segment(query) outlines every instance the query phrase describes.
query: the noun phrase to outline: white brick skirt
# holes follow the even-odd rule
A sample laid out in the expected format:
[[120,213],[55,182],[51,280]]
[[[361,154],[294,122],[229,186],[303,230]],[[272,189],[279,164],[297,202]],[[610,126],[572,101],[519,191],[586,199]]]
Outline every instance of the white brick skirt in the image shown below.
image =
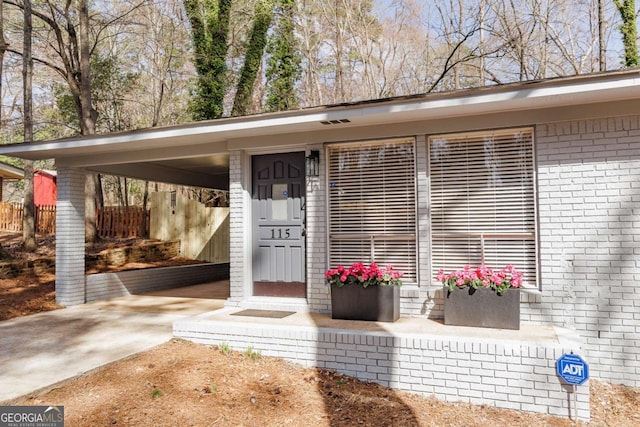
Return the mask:
[[[556,373],[556,359],[576,348],[574,342],[565,342],[552,326],[539,326],[553,332],[546,335],[537,333],[534,325],[520,331],[486,330],[475,328],[448,327],[432,320],[407,318],[393,324],[331,320],[327,315],[298,313],[282,319],[272,319],[232,316],[233,308],[226,308],[220,311],[204,314],[197,317],[179,320],[174,323],[174,336],[200,343],[215,345],[226,342],[232,349],[241,351],[251,347],[264,355],[278,357],[309,367],[329,368],[365,381],[370,381],[394,388],[424,395],[434,395],[441,400],[466,402],[575,418],[573,386],[565,385]],[[586,384],[576,388],[577,418],[589,420],[589,388]]]
[[229,279],[229,263],[218,264],[205,263],[181,266],[164,267],[87,275],[86,280],[86,302],[96,301],[177,287]]

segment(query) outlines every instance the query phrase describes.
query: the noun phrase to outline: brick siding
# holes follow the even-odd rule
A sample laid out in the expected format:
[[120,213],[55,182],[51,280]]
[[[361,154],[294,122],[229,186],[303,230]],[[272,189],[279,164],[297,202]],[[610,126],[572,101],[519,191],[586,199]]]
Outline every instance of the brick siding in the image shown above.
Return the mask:
[[540,125],[536,127],[539,221],[541,302],[524,308],[524,321],[549,322],[574,329],[584,337],[586,354],[593,377],[640,387],[640,349],[637,344],[640,333],[640,207],[640,115],[605,119],[573,121]]
[[[329,289],[325,282],[324,273],[328,267],[326,254],[327,254],[326,238],[327,228],[327,219],[326,215],[327,207],[326,201],[327,193],[323,184],[326,180],[326,171],[325,167],[319,167],[319,177],[307,177],[306,186],[306,211],[307,243],[306,251],[307,263],[307,275],[308,291],[307,299],[312,312],[330,312],[330,296]],[[322,146],[310,146],[309,149],[320,150],[320,165],[324,165],[326,152]]]
[[87,275],[86,280],[87,285],[86,296],[87,302],[137,294],[148,292],[222,280],[229,279],[229,263],[217,264],[206,263],[184,266],[164,267]]
[[[562,385],[556,374],[555,360],[572,347],[555,340],[541,342],[503,341],[466,337],[450,337],[332,329],[255,323],[247,324],[218,321],[213,322],[201,317],[174,322],[174,336],[205,344],[216,345],[227,343],[232,349],[241,351],[250,347],[266,356],[280,357],[302,365],[332,369],[363,380],[423,395],[434,395],[441,400],[469,402],[567,417],[576,415],[569,408],[573,401],[572,389]],[[577,389],[578,418],[589,420],[589,388],[585,386]]]
[[229,168],[230,184],[229,189],[230,217],[230,296],[227,301],[228,306],[238,306],[245,296],[245,287],[250,279],[246,273],[251,269],[246,260],[246,254],[251,252],[246,242],[247,232],[251,223],[248,213],[248,194],[245,189],[244,176],[246,157],[243,151],[230,151]]
[[85,200],[84,196],[85,174],[82,170],[60,167],[57,176],[58,189],[56,215],[56,301],[61,305],[65,306],[76,305],[85,303],[85,235],[84,206]]

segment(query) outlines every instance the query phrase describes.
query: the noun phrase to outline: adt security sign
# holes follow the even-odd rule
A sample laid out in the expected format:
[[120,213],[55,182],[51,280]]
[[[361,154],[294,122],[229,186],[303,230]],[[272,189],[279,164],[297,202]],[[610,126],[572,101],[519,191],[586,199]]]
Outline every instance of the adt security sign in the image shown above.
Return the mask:
[[557,360],[556,365],[558,374],[566,383],[574,385],[581,385],[589,379],[589,371],[587,363],[579,356],[574,354],[565,354]]

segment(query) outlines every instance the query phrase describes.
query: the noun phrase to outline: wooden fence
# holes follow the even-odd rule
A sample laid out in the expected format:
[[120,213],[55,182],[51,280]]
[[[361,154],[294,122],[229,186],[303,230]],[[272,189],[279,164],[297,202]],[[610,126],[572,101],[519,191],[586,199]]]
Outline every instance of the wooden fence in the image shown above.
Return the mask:
[[[98,232],[101,237],[137,237],[148,236],[150,219],[149,215],[149,211],[143,212],[142,207],[106,207],[103,209],[99,209],[97,213],[97,226]],[[146,230],[142,231],[143,221],[143,215],[146,215]]]
[[[97,213],[97,226],[98,232],[101,237],[133,237],[148,236],[149,226],[149,211],[146,212],[146,229],[144,233],[142,231],[143,219],[143,212],[141,207],[106,207],[103,209],[99,209]],[[23,215],[24,209],[22,204],[14,203],[6,203],[0,202],[0,230],[19,232],[23,231]],[[35,214],[36,218],[36,233],[47,234],[55,234],[56,206],[37,206]]]
[[203,204],[179,195],[172,196],[170,192],[155,192],[150,194],[149,204],[151,213],[150,226],[150,238],[162,240],[181,240],[181,255],[189,258],[216,263],[228,263],[230,251],[230,231],[229,208],[207,207]]
[[[0,230],[20,232],[23,230],[23,218],[24,208],[22,204],[14,203],[0,203]],[[49,234],[55,233],[55,226],[56,206],[35,206],[35,217],[36,233]]]
[[0,229],[10,231],[22,231],[22,209],[21,205],[18,205],[6,203],[0,203]]

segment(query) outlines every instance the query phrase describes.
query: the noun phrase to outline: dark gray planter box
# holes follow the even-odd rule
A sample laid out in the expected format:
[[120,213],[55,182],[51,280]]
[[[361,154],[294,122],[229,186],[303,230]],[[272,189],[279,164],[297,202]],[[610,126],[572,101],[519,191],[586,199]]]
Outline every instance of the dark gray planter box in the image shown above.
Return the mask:
[[451,293],[448,287],[444,287],[444,321],[445,325],[480,327],[520,330],[520,289],[509,289],[501,295],[490,289],[481,288],[476,290],[472,288],[456,289]]
[[331,284],[332,319],[359,320],[389,322],[395,321],[399,318],[400,310],[400,290],[399,286],[369,286],[365,288],[359,285],[349,284],[340,287]]

